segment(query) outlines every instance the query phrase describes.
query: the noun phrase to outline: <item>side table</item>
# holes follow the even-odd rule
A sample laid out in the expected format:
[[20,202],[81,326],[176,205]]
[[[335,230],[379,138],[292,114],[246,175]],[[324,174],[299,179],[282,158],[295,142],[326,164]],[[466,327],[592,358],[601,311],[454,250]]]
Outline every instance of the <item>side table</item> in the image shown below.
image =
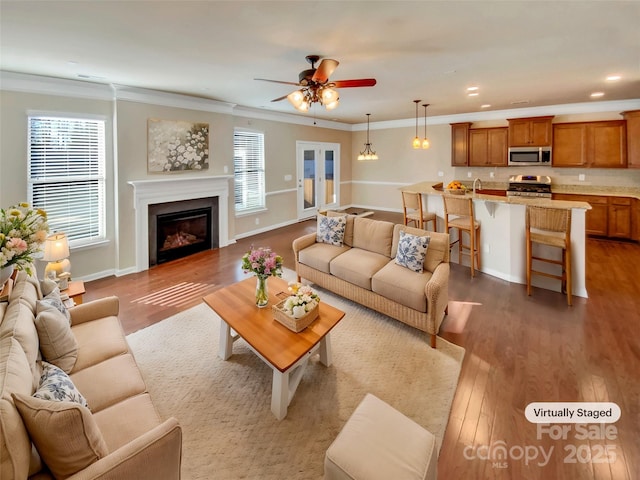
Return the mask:
[[83,303],[83,296],[86,292],[83,280],[79,280],[77,281],[70,281],[68,288],[62,291],[63,294],[67,294],[72,301],[74,305],[78,305]]

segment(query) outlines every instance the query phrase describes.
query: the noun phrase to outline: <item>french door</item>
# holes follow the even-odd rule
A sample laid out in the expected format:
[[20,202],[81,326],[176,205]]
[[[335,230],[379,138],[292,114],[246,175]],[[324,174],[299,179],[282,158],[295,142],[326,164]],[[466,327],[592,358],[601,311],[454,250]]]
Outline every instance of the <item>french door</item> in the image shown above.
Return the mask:
[[333,143],[297,141],[296,145],[297,157],[297,188],[298,218],[302,219],[315,216],[319,210],[331,209],[339,207],[339,189],[340,183],[339,179],[340,163],[340,144]]

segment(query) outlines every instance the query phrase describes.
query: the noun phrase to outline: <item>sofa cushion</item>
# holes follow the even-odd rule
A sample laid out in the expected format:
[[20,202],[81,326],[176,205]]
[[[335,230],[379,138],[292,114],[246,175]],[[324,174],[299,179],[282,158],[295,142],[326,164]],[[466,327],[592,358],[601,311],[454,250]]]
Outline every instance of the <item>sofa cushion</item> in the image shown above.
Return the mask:
[[39,387],[33,395],[34,397],[50,401],[70,401],[78,403],[89,409],[87,401],[73,383],[70,377],[60,368],[47,362],[41,362],[43,367]]
[[78,403],[72,402],[47,401],[42,399],[14,393],[13,398],[30,435],[42,459],[56,479],[64,479],[83,469],[109,453],[106,445],[90,411]]
[[112,452],[162,423],[161,419],[156,410],[148,393],[144,393],[126,399],[99,412],[94,413],[93,416],[102,434],[108,449]]
[[430,238],[429,236],[416,236],[404,231],[400,231],[400,235],[397,252],[395,260],[396,264],[406,267],[415,272],[419,273],[423,271],[425,255],[429,244]]
[[303,264],[325,273],[330,273],[330,263],[333,259],[342,254],[350,249],[348,246],[344,245],[340,247],[323,243],[316,243],[299,251],[298,259],[299,263]]
[[371,277],[388,263],[391,262],[389,258],[381,254],[356,248],[352,249],[333,259],[330,264],[330,273],[338,278],[371,291]]
[[42,297],[39,282],[34,276],[28,275],[25,271],[21,270],[18,272],[14,282],[14,286],[10,296],[10,302],[18,300],[28,306],[31,312],[35,314],[36,306],[36,301]]
[[94,413],[100,411],[129,397],[140,394],[146,391],[146,386],[132,354],[123,354],[108,359],[95,365],[71,374],[72,381],[83,394]]
[[27,478],[30,471],[31,441],[25,426],[11,396],[14,392],[30,396],[33,391],[30,366],[26,354],[15,338],[8,337],[0,339],[0,479],[20,479]]
[[78,344],[75,337],[72,333],[68,317],[62,314],[56,306],[52,303],[42,301],[38,301],[37,309],[38,313],[35,319],[35,325],[37,330],[40,346],[40,350],[43,356],[46,361],[59,367],[67,373],[71,372],[76,362],[78,354]]
[[418,311],[423,312],[427,312],[427,303],[425,291],[426,284],[433,274],[428,271],[423,271],[419,273],[414,272],[391,261],[376,273],[371,280],[372,291],[388,299],[396,302]]
[[72,325],[72,331],[78,342],[78,357],[71,373],[85,368],[94,365],[114,356],[123,354],[128,352],[128,346],[118,318],[115,316],[108,316],[76,325]]
[[337,246],[342,246],[343,244],[346,221],[345,216],[340,216],[328,217],[318,213],[317,220],[316,241],[320,243],[324,243]]
[[354,234],[353,245],[354,247],[383,255],[390,259],[394,228],[394,224],[390,222],[378,220],[374,220],[367,218],[358,217],[354,219]]
[[396,256],[399,242],[400,231],[405,231],[414,235],[423,236],[428,235],[430,238],[429,246],[425,255],[424,268],[430,272],[434,272],[438,265],[443,262],[449,262],[449,235],[444,233],[436,232],[428,232],[424,230],[399,224],[394,226],[393,239],[393,243],[391,253],[392,258]]

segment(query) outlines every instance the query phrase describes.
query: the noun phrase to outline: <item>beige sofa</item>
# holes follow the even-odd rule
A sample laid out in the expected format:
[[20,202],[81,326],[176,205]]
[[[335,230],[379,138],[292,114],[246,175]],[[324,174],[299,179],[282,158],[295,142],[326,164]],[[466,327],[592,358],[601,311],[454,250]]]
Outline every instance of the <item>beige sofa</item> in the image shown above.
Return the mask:
[[[431,346],[435,348],[437,335],[448,306],[449,256],[449,234],[431,232],[383,221],[347,215],[343,245],[333,245],[317,241],[316,233],[308,234],[295,240],[293,244],[298,280],[303,278],[337,294],[394,318],[431,335]],[[395,263],[401,230],[417,236],[430,236],[422,271],[418,273]],[[329,217],[341,214],[333,212],[326,212]]]
[[[70,356],[63,352],[61,365],[66,366],[72,383],[86,400],[89,410],[75,402],[44,400],[32,396],[40,385],[43,368],[52,368],[42,362],[46,357],[44,351],[50,356],[56,340],[51,328],[54,322],[41,313],[42,303],[41,284],[33,277],[19,271],[9,301],[0,304],[0,479],[45,479],[58,478],[81,479],[180,479],[182,432],[177,420],[173,418],[163,421],[154,407],[134,358],[130,351],[117,316],[119,305],[117,297],[111,297],[83,304],[70,309],[71,329],[77,348]],[[44,319],[49,323],[35,323]]]

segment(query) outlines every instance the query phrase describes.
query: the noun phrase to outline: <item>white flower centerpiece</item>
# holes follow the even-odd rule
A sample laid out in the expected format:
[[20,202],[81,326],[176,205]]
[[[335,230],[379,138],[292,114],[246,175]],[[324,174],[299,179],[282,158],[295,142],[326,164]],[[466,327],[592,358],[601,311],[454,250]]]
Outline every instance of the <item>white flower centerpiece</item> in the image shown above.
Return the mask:
[[273,307],[276,320],[278,321],[294,332],[299,332],[303,330],[313,322],[318,317],[320,298],[318,294],[308,286],[295,282],[290,282],[288,286],[289,296]]

